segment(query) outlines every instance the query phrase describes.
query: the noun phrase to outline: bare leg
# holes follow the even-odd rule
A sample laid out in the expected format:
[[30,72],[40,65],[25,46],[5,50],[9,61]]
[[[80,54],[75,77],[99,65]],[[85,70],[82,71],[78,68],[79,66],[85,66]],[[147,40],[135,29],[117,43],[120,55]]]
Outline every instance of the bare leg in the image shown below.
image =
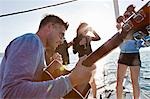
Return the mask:
[[92,87],[93,98],[96,98],[97,92],[95,80],[94,76],[95,74],[95,69],[92,73],[92,76],[89,83],[90,83],[91,89]]
[[117,99],[122,99],[123,88],[123,84],[122,86],[124,78],[124,77],[126,73],[127,67],[126,65],[122,64],[118,64],[117,73],[117,80],[116,93]]
[[96,98],[96,94],[97,90],[96,92],[96,86],[95,79],[92,80],[94,81],[90,83],[92,89],[93,97],[94,98]]
[[134,99],[139,99],[140,94],[139,81],[139,76],[140,66],[130,66],[131,77],[133,90]]

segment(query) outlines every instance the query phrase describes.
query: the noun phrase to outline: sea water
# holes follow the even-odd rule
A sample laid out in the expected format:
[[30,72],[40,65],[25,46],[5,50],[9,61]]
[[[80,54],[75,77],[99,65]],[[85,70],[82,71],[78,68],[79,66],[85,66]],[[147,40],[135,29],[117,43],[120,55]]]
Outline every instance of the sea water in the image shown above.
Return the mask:
[[[140,51],[141,64],[142,62],[141,66],[140,71],[140,85],[142,89],[145,89],[150,91],[150,51],[143,51],[141,53]],[[119,57],[119,53],[117,52],[113,52],[115,53],[112,53],[105,58],[105,63],[103,63],[105,67],[102,68],[104,69],[108,69],[112,71],[112,73],[114,69],[115,71],[117,67],[117,61]]]
[[[98,95],[102,94],[104,91],[105,90],[115,90],[113,91],[114,93],[116,89],[117,71],[117,63],[119,56],[119,51],[113,51],[104,57],[100,59],[96,62],[96,73],[95,78],[97,86],[97,93],[99,93]],[[149,99],[150,95],[150,50],[141,50],[140,52],[141,64],[139,79],[139,83],[141,91],[141,99]],[[127,72],[123,83],[124,91],[125,92],[133,92],[131,81],[130,72],[129,68],[128,67]],[[71,52],[70,53],[70,63],[72,63],[67,66],[70,67],[74,67],[76,62],[78,61],[78,55]],[[114,97],[113,99],[115,99]]]
[[[96,70],[96,74],[95,76],[96,82],[98,85],[99,86],[105,85],[106,83],[112,80],[112,81],[116,79],[115,76],[116,78],[116,71],[115,71],[117,67],[117,61],[119,56],[119,52],[112,52],[106,56],[98,61],[96,64],[97,68]],[[140,85],[141,89],[145,90],[150,91],[150,51],[144,51],[140,52],[140,54],[142,64],[140,65],[142,65],[140,69]],[[76,63],[77,63],[78,59],[78,55],[76,54],[72,54],[74,53],[70,52],[70,64],[68,66],[69,70],[70,69],[74,68]],[[113,73],[111,74],[114,75],[109,78],[111,79],[105,79],[105,76],[109,73],[109,74]],[[3,54],[0,54],[0,64],[2,59]],[[111,71],[105,71],[105,69],[109,70]],[[108,81],[106,80],[110,80]]]

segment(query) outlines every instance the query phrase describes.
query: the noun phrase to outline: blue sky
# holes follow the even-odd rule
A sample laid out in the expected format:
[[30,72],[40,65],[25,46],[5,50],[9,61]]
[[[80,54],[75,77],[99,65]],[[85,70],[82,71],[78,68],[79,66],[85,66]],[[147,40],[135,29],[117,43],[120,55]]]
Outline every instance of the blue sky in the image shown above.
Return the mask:
[[[79,0],[74,2],[62,5],[56,7],[52,7],[44,9],[31,12],[27,12],[27,13],[9,16],[4,17],[0,17],[0,52],[4,52],[5,49],[9,42],[16,37],[26,33],[36,33],[41,19],[42,19],[44,15],[49,14],[54,14],[59,16],[70,23],[68,30],[66,32],[65,36],[68,42],[72,40],[76,35],[76,29],[80,23],[81,22],[86,22],[95,29],[100,36],[101,36],[102,40],[92,44],[93,49],[97,49],[100,46],[107,40],[113,36],[116,32],[117,31],[115,27],[116,23],[115,22],[115,17],[113,5],[113,0]],[[0,15],[5,14],[36,8],[68,1],[70,0],[0,0]],[[136,10],[137,10],[145,4],[149,0],[140,1],[142,0],[118,0],[119,2],[119,6],[120,14],[124,13],[124,12],[129,4],[133,4],[136,6]]]

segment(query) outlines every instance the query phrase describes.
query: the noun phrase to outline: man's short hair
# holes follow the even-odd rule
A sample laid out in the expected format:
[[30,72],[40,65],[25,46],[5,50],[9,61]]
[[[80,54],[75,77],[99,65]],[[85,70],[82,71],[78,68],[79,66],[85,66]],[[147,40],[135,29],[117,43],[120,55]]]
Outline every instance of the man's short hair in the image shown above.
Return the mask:
[[48,15],[47,15],[41,20],[39,28],[43,27],[45,25],[50,22],[55,23],[61,24],[65,26],[66,29],[66,31],[69,25],[68,22],[64,22],[61,18],[52,14]]

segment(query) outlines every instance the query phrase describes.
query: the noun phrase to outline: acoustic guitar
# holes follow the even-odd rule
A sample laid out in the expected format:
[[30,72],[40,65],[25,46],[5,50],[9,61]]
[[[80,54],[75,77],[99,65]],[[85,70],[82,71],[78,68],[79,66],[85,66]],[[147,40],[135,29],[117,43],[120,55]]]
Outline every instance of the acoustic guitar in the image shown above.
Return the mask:
[[[64,65],[62,65],[58,60],[54,60],[48,65],[49,66],[45,68],[42,76],[42,80],[44,81],[48,80],[52,80],[62,75],[66,75],[70,73],[72,71],[67,70]],[[67,99],[71,99],[69,98],[74,99],[83,99],[87,98],[88,95],[90,91],[90,87],[91,88],[89,83],[87,82],[86,82],[82,84],[77,86],[63,98]]]
[[[138,11],[137,12],[133,11],[133,13],[129,19],[128,19],[123,23],[122,27],[122,31],[117,33],[111,38],[107,41],[95,51],[90,54],[87,58],[88,59],[84,60],[82,64],[87,67],[92,66],[94,63],[108,54],[114,49],[120,45],[126,37],[127,35],[132,33],[132,34],[138,31],[142,31],[145,35],[149,35],[150,25],[150,1],[149,1]],[[45,69],[43,73],[43,80],[48,80],[53,79],[62,75],[65,75],[71,72],[62,67],[58,61],[54,61],[46,68]],[[87,83],[76,86],[73,90],[64,97],[62,98],[69,99],[85,99],[87,98],[90,87],[89,83],[87,81]],[[55,69],[52,67],[56,67]]]

